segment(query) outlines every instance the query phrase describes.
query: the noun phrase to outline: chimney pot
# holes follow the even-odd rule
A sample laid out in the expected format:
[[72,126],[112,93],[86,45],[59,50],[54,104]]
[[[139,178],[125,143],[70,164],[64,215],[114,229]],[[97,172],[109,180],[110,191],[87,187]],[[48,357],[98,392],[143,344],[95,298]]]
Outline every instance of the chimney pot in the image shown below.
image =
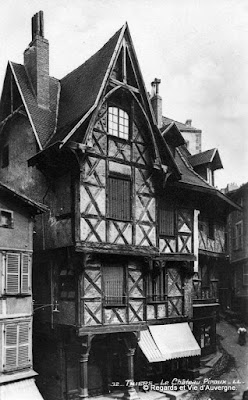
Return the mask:
[[32,17],[32,41],[29,46],[24,53],[24,64],[25,68],[33,87],[37,100],[37,104],[41,107],[45,108],[49,108],[50,104],[50,88],[49,65],[49,45],[48,41],[44,37],[44,28],[43,11],[40,11]]
[[158,95],[159,93],[159,84],[161,83],[161,79],[155,78],[153,82],[151,82],[151,85],[153,90],[153,94],[154,94]]
[[150,99],[158,127],[159,128],[163,127],[162,126],[162,99],[160,95],[159,94],[159,86],[161,82],[161,80],[157,78],[156,77],[152,83],[151,81],[152,90],[152,94]]
[[192,119],[187,119],[185,123],[186,126],[191,127],[192,125]]
[[44,22],[43,11],[39,11],[39,12],[35,14],[32,18],[32,40],[34,40],[36,36],[39,36],[44,38]]

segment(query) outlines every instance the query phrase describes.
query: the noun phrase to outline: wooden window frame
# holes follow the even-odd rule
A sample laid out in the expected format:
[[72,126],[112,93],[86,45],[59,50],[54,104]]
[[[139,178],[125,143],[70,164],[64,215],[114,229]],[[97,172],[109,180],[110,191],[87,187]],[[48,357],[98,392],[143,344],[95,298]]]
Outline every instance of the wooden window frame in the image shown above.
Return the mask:
[[[205,264],[203,264],[201,268],[201,289],[210,289],[210,274],[209,265]],[[205,272],[203,275],[203,271]]]
[[[130,117],[128,112],[122,108],[114,105],[109,105],[108,108],[107,116],[108,116],[107,120],[107,124],[108,128],[107,130],[109,135],[116,137],[123,140],[129,140],[130,136]],[[110,127],[111,123],[116,125],[116,130],[114,127]],[[112,121],[113,117],[116,117],[117,121]],[[117,115],[114,114],[114,110],[116,110]],[[124,123],[124,121],[127,121],[127,124]],[[124,130],[121,129],[121,127],[124,127]],[[123,118],[123,124],[121,124],[122,120]],[[125,131],[127,128],[127,132]],[[123,113],[123,115],[120,114]]]
[[[2,228],[13,229],[14,227],[13,211],[8,210],[4,209],[0,209],[0,227]],[[4,224],[2,220],[2,219],[5,213],[7,218],[9,215],[9,220],[8,224]]]
[[9,372],[15,370],[21,370],[32,366],[32,330],[31,319],[27,320],[6,322],[3,326],[3,335],[4,339],[3,344],[3,372]]
[[[233,250],[237,251],[242,249],[243,247],[243,222],[242,220],[235,223],[232,229],[232,244]],[[240,228],[240,232],[238,232],[239,226]]]
[[[32,294],[31,287],[31,270],[32,262],[31,255],[24,253],[8,252],[3,256],[5,278],[4,293],[8,296],[29,296]],[[12,261],[9,260],[12,258]]]
[[[103,302],[103,306],[106,308],[113,308],[117,307],[118,308],[127,306],[127,298],[126,277],[126,267],[123,265],[121,266],[117,264],[109,264],[102,267],[102,278],[103,296],[104,294]],[[106,295],[107,290],[106,287],[107,282],[106,277],[106,269],[108,268],[114,268],[120,270],[122,270],[122,295],[118,296],[116,301],[112,298],[116,296],[115,295],[114,293],[112,296]],[[118,293],[118,288],[117,291]]]
[[[112,172],[108,174],[107,185],[107,218],[119,221],[127,222],[131,222],[132,220],[132,183],[131,176],[126,175],[122,174],[115,174]],[[123,195],[124,191],[122,194],[118,193],[118,201],[114,204],[113,200],[112,200],[114,196],[111,193],[111,181],[112,183],[114,179],[115,180],[121,182],[129,182],[129,190],[128,201],[125,203],[128,204],[128,210],[123,211],[123,215],[119,214],[117,214],[121,212],[119,208],[116,210],[116,214],[114,216],[113,209],[112,211],[114,205],[120,205],[119,196],[119,195]],[[123,198],[122,204],[124,204],[124,200]],[[124,213],[126,214],[124,217]],[[110,203],[113,202],[112,204]]]
[[243,271],[241,272],[243,272],[242,276],[243,286],[248,286],[248,265],[244,265],[243,267]]
[[[70,301],[75,301],[76,295],[76,285],[75,274],[74,270],[70,269],[62,268],[59,275],[59,292],[60,298],[63,302],[63,300]],[[65,290],[63,290],[63,283],[65,286]],[[72,289],[72,288],[74,284],[74,290],[69,290]],[[63,296],[62,293],[66,293]]]
[[214,240],[215,240],[215,224],[213,220],[211,219],[209,219],[208,222],[208,233],[207,235],[209,239]]
[[153,271],[148,275],[147,280],[147,302],[148,304],[159,303],[163,303],[163,304],[168,302],[168,276],[166,268],[162,268],[158,271]]

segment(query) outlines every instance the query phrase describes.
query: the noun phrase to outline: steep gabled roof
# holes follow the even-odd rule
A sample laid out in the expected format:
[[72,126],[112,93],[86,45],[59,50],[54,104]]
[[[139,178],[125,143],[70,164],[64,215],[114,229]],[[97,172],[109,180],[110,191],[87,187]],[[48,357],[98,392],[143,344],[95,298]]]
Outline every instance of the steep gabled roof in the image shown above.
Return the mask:
[[214,169],[219,169],[223,168],[223,167],[219,154],[218,150],[215,148],[212,149],[192,155],[189,159],[190,162],[193,167],[199,166],[200,165],[212,163]]
[[48,143],[49,145],[57,141],[63,140],[65,136],[70,130],[72,126],[76,125],[79,120],[89,111],[94,104],[96,100],[100,90],[106,73],[115,49],[122,30],[124,28],[120,28],[103,47],[83,64],[67,75],[60,81],[61,88],[59,108],[57,128],[57,131]]
[[59,82],[57,79],[50,77],[50,109],[46,109],[38,106],[36,98],[34,94],[24,66],[20,64],[9,62],[10,67],[24,104],[27,113],[38,142],[42,149],[43,148],[47,140],[53,133],[56,125],[57,111],[58,100],[59,86]]
[[14,199],[16,199],[21,203],[27,207],[28,207],[32,214],[39,214],[47,211],[48,207],[45,205],[41,203],[35,201],[22,194],[19,193],[13,189],[6,185],[1,182],[0,183],[0,195],[1,197],[5,196],[9,196]]
[[175,159],[179,170],[181,174],[181,179],[177,182],[175,184],[183,185],[184,186],[197,191],[208,193],[211,195],[216,196],[232,209],[240,209],[240,207],[232,201],[219,190],[210,184],[206,181],[198,174],[194,171],[193,167],[190,163],[187,149],[183,146],[176,149],[176,154]]
[[[60,142],[60,147],[63,147],[83,123],[89,128],[82,139],[85,145],[87,142],[87,134],[89,130],[94,124],[94,120],[102,104],[115,90],[124,89],[132,96],[141,116],[143,116],[147,129],[153,160],[157,167],[161,168],[161,163],[167,161],[166,165],[170,165],[175,173],[179,174],[176,164],[171,154],[167,144],[162,137],[155,122],[151,106],[141,73],[129,30],[126,23],[120,30],[116,32],[108,42],[96,53],[82,65],[63,78],[60,82],[61,86],[60,99],[58,117],[57,130],[47,142],[44,151],[48,150]],[[130,62],[130,68],[132,69],[136,87],[130,86],[128,82],[130,72],[126,73],[127,79],[120,81],[111,82],[111,72],[115,67],[121,51],[125,47],[127,50],[126,56]],[[180,144],[185,143],[176,126],[172,124],[177,132]],[[30,161],[32,163],[43,155],[39,154]],[[108,82],[115,86],[111,90]],[[161,153],[161,145],[163,149],[163,153]]]

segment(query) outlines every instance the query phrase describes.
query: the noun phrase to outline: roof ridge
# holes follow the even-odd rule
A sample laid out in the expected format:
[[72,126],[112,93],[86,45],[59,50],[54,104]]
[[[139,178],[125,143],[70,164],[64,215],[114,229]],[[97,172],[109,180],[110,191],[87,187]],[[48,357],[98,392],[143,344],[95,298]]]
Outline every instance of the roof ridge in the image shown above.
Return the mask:
[[213,148],[202,151],[198,153],[196,153],[192,155],[191,156],[191,157],[198,156],[204,153],[213,151],[216,150],[214,151],[219,150],[215,147]]
[[58,120],[59,110],[59,106],[61,90],[61,85],[60,80],[57,80],[58,88],[57,94],[56,111],[55,122],[54,129],[52,133],[45,142],[43,146],[44,149],[46,146],[52,139],[56,133],[57,129]]
[[164,117],[165,118],[171,120],[173,122],[183,125],[189,129],[192,128],[190,129],[199,130],[201,129],[197,128],[193,127],[195,126],[187,126],[184,122],[178,121],[172,118],[164,116],[163,114],[162,117],[162,121]]

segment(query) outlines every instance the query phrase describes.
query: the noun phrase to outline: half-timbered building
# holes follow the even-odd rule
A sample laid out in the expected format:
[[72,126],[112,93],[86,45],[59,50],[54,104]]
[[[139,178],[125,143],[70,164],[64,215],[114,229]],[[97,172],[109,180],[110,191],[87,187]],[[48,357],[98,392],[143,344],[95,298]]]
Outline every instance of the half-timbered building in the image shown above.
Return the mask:
[[[162,127],[161,99],[158,92],[159,79],[153,81],[151,99],[146,90],[127,24],[122,27],[99,51],[83,64],[59,81],[49,76],[49,43],[44,37],[43,15],[40,11],[32,19],[32,41],[24,54],[24,65],[9,62],[7,69],[0,108],[1,132],[1,179],[49,206],[49,211],[36,222],[34,273],[34,307],[39,304],[34,314],[35,332],[34,352],[40,388],[45,398],[64,399],[79,399],[117,389],[128,380],[158,379],[193,372],[201,350],[191,330],[199,336],[194,316],[192,294],[194,285],[200,303],[205,297],[204,286],[197,284],[199,242],[198,233],[198,214],[214,217],[210,207],[220,213],[219,220],[234,204],[194,171],[182,134],[174,121]],[[134,398],[138,395],[132,386],[125,386],[126,398]],[[205,242],[213,245],[210,238]]]
[[[194,201],[197,201],[198,217],[198,234],[197,252],[198,267],[195,271],[193,278],[193,290],[192,294],[193,304],[193,332],[201,348],[202,355],[206,355],[216,350],[216,319],[218,318],[219,308],[225,309],[230,306],[231,288],[230,284],[229,263],[229,257],[226,236],[226,226],[228,214],[236,208],[236,213],[240,213],[238,205],[231,202],[218,190],[214,186],[215,179],[214,178],[215,171],[223,167],[219,153],[217,149],[213,149],[205,151],[201,151],[201,131],[191,126],[187,120],[185,124],[175,121],[176,126],[180,130],[187,144],[176,151],[182,156],[177,161],[180,170],[183,174],[181,179],[178,183],[174,183],[173,186],[181,184],[183,180],[186,188],[190,188],[191,194],[194,193]],[[171,119],[163,117],[162,132],[165,132],[173,121]]]

